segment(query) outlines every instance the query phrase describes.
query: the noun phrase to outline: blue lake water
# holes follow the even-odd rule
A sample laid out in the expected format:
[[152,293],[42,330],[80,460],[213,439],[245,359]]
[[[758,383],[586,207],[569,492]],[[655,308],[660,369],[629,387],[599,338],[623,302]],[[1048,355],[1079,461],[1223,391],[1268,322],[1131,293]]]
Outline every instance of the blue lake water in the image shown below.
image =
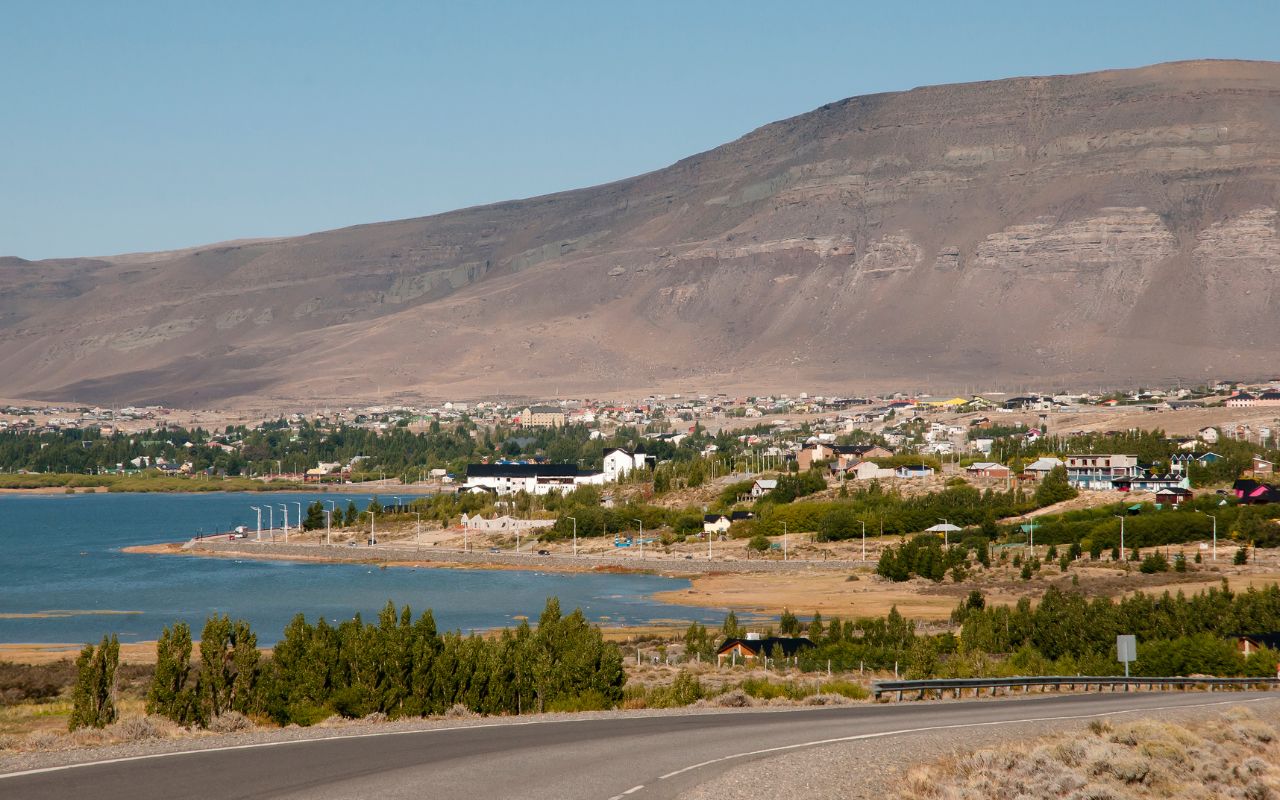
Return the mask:
[[[289,503],[292,521],[295,501],[305,505],[317,498],[333,498],[344,506],[348,495],[206,493],[173,494],[0,495],[0,642],[86,642],[114,632],[124,641],[154,640],[164,626],[182,620],[198,632],[209,613],[224,613],[250,621],[262,644],[272,644],[295,613],[335,620],[374,615],[390,600],[417,613],[431,607],[441,628],[469,631],[517,624],[520,614],[536,619],[548,597],[557,596],[566,612],[579,606],[590,619],[611,624],[637,624],[662,620],[721,622],[724,611],[662,604],[649,598],[653,592],[688,587],[688,581],[644,575],[543,573],[522,571],[379,568],[366,565],[293,563],[122,553],[125,546],[183,540],[195,534],[257,523],[250,505]],[[368,497],[349,496],[362,506]]]

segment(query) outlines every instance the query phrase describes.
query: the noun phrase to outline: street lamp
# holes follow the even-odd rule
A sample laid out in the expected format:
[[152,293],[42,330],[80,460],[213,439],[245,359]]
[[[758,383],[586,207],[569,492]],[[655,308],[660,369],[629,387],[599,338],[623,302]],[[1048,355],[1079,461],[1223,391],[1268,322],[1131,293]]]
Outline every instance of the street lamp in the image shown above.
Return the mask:
[[[949,547],[949,531],[945,528],[943,529],[944,537],[944,548]],[[947,519],[943,518],[938,518],[945,526],[950,524]]]
[[573,524],[573,555],[576,556],[578,550],[577,546],[576,523],[576,517],[566,517],[571,520]]
[[288,540],[289,528],[287,508],[287,503],[280,506],[282,508],[284,516],[283,517],[284,541],[287,545]]
[[275,508],[271,506],[266,506],[269,513],[269,530],[270,534],[271,542],[274,543],[274,521],[273,508]]
[[257,528],[256,541],[261,542],[261,507],[251,506],[251,508],[257,512]]
[[1125,556],[1124,531],[1124,523],[1125,517],[1122,515],[1112,515],[1120,519],[1120,549],[1122,560]]
[[788,545],[787,526],[785,521],[783,521],[782,524],[784,532],[784,539],[783,543],[784,547],[784,561],[788,560]]
[[371,519],[371,524],[369,544],[371,547],[376,543],[375,530],[375,511],[366,511],[365,513],[369,514]]
[[421,512],[413,512],[416,518],[415,548],[420,549],[421,519]]
[[636,521],[639,526],[639,533],[638,537],[639,543],[639,558],[643,560],[643,521],[640,519],[634,519],[631,521]]
[[326,545],[331,544],[331,523],[333,515],[336,511],[336,502],[332,500],[324,501],[332,507],[327,511],[326,520]]
[[1205,512],[1198,512],[1207,516],[1213,520],[1213,531],[1212,560],[1216,561],[1216,515],[1208,514]]
[[866,527],[865,520],[860,520],[862,531],[862,561],[867,561],[866,546]]
[[297,508],[297,521],[299,529],[299,533],[303,532],[302,531],[303,516],[300,502],[295,502],[294,504]]

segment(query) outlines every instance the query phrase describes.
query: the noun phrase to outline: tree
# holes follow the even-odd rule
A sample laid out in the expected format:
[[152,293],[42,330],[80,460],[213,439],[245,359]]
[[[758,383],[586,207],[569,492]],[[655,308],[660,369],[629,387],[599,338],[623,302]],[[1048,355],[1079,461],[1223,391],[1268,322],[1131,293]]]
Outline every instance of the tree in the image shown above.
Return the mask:
[[69,723],[69,730],[87,727],[103,728],[115,721],[117,717],[115,703],[116,675],[119,663],[119,644],[116,635],[109,638],[105,636],[97,647],[87,643],[76,660],[77,679],[73,692],[73,705]]
[[157,660],[152,682],[146,697],[146,713],[164,716],[182,725],[191,721],[193,699],[187,685],[191,664],[192,643],[189,626],[182,622],[177,622],[172,629],[165,627],[157,642]]
[[1248,548],[1243,546],[1238,548],[1233,558],[1233,563],[1236,565],[1243,565],[1248,563],[1249,555]]
[[303,522],[303,530],[316,530],[325,527],[325,515],[323,505],[320,501],[315,501],[307,506],[307,512]]
[[793,636],[799,633],[800,629],[800,623],[797,617],[785,607],[780,618],[779,629],[780,633],[785,636]]
[[760,552],[764,552],[770,550],[771,542],[764,534],[757,534],[752,536],[748,543],[748,547],[753,550]]
[[1042,507],[1077,497],[1078,492],[1068,481],[1065,467],[1058,465],[1053,468],[1045,477],[1035,491],[1034,498],[1036,505]]

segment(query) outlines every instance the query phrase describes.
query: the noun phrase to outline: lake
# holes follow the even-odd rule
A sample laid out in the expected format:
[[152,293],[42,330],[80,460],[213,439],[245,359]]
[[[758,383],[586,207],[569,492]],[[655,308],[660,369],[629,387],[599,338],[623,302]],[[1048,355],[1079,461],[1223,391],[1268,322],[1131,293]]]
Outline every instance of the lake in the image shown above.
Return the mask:
[[533,571],[382,568],[351,564],[322,564],[122,553],[122,547],[181,540],[238,525],[256,526],[256,515],[249,506],[275,505],[289,502],[290,520],[295,524],[295,501],[306,505],[317,498],[366,504],[368,496],[299,493],[108,494],[0,496],[0,643],[86,642],[114,632],[125,642],[155,640],[164,626],[185,620],[197,636],[208,614],[223,613],[250,621],[262,644],[273,644],[296,612],[337,622],[360,612],[367,621],[390,600],[417,613],[431,607],[441,629],[481,630],[517,624],[521,614],[535,621],[548,597],[558,596],[565,613],[579,606],[592,621],[618,625],[674,620],[720,624],[724,611],[663,604],[650,599],[654,592],[688,587],[689,581],[647,575],[542,573]]

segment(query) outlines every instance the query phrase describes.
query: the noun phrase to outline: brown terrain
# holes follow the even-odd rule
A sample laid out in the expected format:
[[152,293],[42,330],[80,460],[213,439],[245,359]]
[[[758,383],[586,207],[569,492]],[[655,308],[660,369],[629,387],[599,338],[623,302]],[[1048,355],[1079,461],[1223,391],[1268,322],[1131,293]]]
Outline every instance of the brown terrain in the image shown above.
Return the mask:
[[280,239],[237,242],[163,253],[34,262],[0,258],[0,394],[100,402],[160,402],[196,407],[262,398],[324,402],[340,398],[582,394],[684,388],[851,390],[886,388],[1077,387],[1261,375],[1280,353],[1274,330],[1280,308],[1280,63],[1204,61],[1080,75],[1013,79],[850,98],[777,123],[659,171],[597,187],[413,219]]

